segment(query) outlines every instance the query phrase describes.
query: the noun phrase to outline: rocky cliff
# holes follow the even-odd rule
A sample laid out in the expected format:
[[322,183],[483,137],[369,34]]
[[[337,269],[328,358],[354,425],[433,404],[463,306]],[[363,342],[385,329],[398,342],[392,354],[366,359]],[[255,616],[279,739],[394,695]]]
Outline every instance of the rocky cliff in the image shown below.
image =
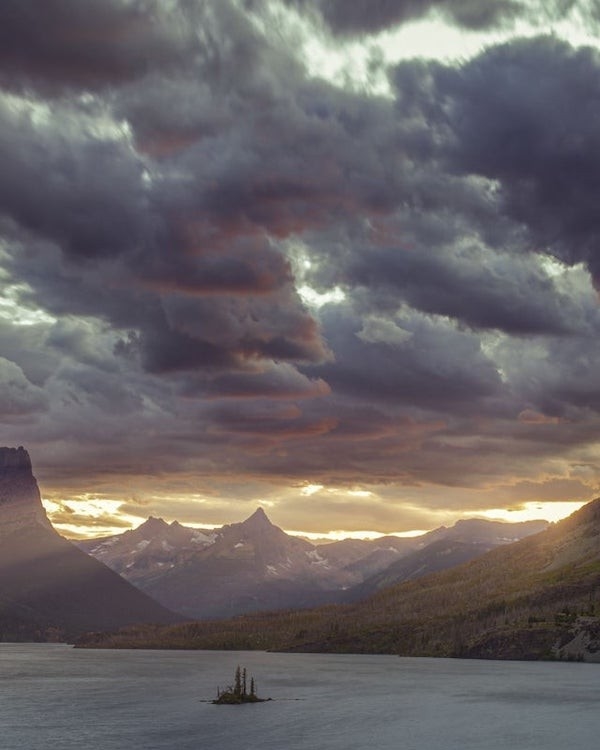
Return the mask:
[[138,590],[100,562],[88,556],[54,530],[45,513],[28,453],[23,447],[13,448],[1,447],[0,452],[0,641],[41,640],[68,640],[88,630],[115,629],[128,624],[148,622],[170,623],[181,619]]
[[17,530],[37,523],[48,529],[52,528],[42,504],[37,482],[33,474],[31,461],[28,452],[21,445],[17,448],[0,447],[0,538]]

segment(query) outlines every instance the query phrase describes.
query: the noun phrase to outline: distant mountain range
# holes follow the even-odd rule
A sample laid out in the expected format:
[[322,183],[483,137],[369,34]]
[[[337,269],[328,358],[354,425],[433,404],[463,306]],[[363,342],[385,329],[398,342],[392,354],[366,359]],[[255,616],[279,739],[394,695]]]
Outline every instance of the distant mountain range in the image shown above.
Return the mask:
[[21,448],[0,448],[0,640],[80,640],[81,644],[104,647],[249,648],[491,658],[573,658],[600,661],[600,498],[563,521],[549,526],[544,520],[516,525],[471,518],[415,538],[384,537],[376,540],[346,540],[318,545],[283,532],[259,509],[244,521],[207,532],[151,518],[134,530],[108,538],[71,543],[55,532],[45,514],[27,450]]
[[[463,564],[411,580],[387,586],[357,603],[312,609],[243,616],[228,620],[206,621],[168,628],[133,628],[118,634],[92,637],[80,645],[95,647],[196,648],[262,649],[311,652],[395,653],[400,655],[520,659],[550,658],[600,661],[600,498],[538,534],[498,547]],[[431,546],[439,550],[439,539]]]
[[24,448],[1,447],[0,452],[0,641],[63,640],[73,638],[85,631],[111,629],[140,622],[171,623],[182,620],[181,616],[175,615],[130,584],[107,567],[87,555],[54,531],[44,511],[28,453]]
[[353,601],[364,597],[385,586],[449,567],[482,554],[495,546],[519,539],[547,527],[546,521],[511,524],[482,520],[464,520],[449,528],[443,527],[417,538],[382,537],[376,540],[345,540],[319,545],[287,534],[269,520],[263,509],[259,508],[247,520],[207,532],[187,528],[176,522],[170,524],[152,517],[136,529],[111,537],[77,542],[78,546],[169,608],[192,618],[214,618],[251,612],[316,606],[320,604]]

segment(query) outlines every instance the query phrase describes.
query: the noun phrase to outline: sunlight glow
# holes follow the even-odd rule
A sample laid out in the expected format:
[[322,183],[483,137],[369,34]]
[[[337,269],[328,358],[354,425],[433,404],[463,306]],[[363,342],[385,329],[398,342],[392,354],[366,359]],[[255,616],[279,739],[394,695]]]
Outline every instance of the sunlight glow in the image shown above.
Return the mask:
[[397,532],[384,533],[375,531],[365,530],[354,531],[336,530],[324,533],[305,532],[285,529],[285,533],[307,539],[316,543],[325,543],[344,540],[344,539],[365,540],[376,540],[383,537],[395,536],[398,537],[417,537],[427,532],[423,531]]
[[319,492],[325,487],[319,484],[309,484],[301,489],[301,494],[305,496],[310,496]]
[[298,288],[298,293],[305,304],[314,308],[319,308],[330,303],[340,303],[345,299],[346,295],[340,288],[336,286],[331,291],[321,293],[306,285],[305,285]]
[[62,501],[42,497],[42,503],[51,522],[55,529],[69,538],[91,538],[119,534],[141,524],[145,519],[125,513],[120,509],[124,502],[90,495],[86,494]]
[[475,514],[491,520],[497,520],[511,522],[520,522],[543,519],[553,523],[562,520],[581,508],[587,502],[583,501],[569,501],[567,502],[528,502],[516,508],[512,509],[509,508],[488,510]]
[[[415,58],[458,64],[464,63],[491,46],[502,44],[516,37],[527,38],[550,34],[575,46],[600,47],[600,40],[585,15],[575,5],[565,19],[551,23],[542,16],[535,23],[522,20],[488,32],[466,29],[448,22],[441,13],[430,13],[426,17],[365,38],[342,40],[327,35],[324,30],[302,17],[300,13],[290,8],[278,11],[277,24],[282,36],[287,36],[298,51],[298,55],[310,75],[342,88],[360,90],[375,96],[394,97],[386,67]],[[266,28],[263,21],[263,34]]]
[[55,323],[57,319],[40,309],[31,309],[23,306],[18,302],[19,293],[26,290],[25,285],[9,285],[0,292],[0,319],[9,320],[13,325],[22,326],[30,326],[42,323]]

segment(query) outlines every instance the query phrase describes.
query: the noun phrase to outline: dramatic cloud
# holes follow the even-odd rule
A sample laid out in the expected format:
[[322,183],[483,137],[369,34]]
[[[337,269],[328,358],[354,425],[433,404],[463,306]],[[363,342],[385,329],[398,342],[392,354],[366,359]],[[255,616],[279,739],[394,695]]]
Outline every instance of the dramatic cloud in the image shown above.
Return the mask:
[[0,358],[0,417],[9,422],[44,409],[46,405],[45,395],[41,389],[35,387],[26,377],[21,369],[12,362],[4,358]]
[[537,12],[548,19],[558,19],[566,15],[576,3],[576,0],[560,0],[553,2],[540,3],[529,0],[490,0],[483,2],[476,0],[351,0],[285,0],[288,4],[296,6],[304,10],[313,10],[336,34],[345,35],[373,34],[410,21],[420,19],[434,12],[439,13],[445,20],[470,30],[480,30],[507,25],[521,18],[527,18]]
[[[595,197],[600,187],[600,54],[588,32],[600,19],[593,5],[569,0],[541,5],[537,0],[382,2],[323,0],[96,0],[8,1],[0,6],[0,413],[4,445],[28,445],[54,519],[69,527],[118,527],[152,513],[189,522],[214,524],[238,520],[263,501],[277,523],[296,530],[428,528],[461,516],[530,503],[581,501],[596,495],[600,477],[599,433],[600,227]],[[422,29],[479,39],[478,52],[441,58]],[[392,43],[399,28],[421,43],[422,53],[407,59]],[[328,64],[334,52],[346,61],[341,73]]]
[[175,66],[193,52],[192,36],[177,3],[163,3],[152,0],[87,0],[85,6],[76,0],[48,0],[42,4],[37,0],[7,0],[0,6],[0,62],[3,82],[7,85],[40,87],[44,89],[59,89],[67,87],[96,87],[140,76],[152,68]]
[[342,35],[371,34],[405,22],[424,17],[433,10],[440,10],[457,23],[470,27],[478,28],[493,25],[505,17],[510,18],[522,11],[522,3],[506,0],[495,0],[484,5],[468,0],[370,0],[360,0],[350,3],[339,0],[286,0],[290,5],[294,5],[304,10],[313,10],[325,21],[334,33]]
[[600,55],[593,49],[574,49],[550,36],[531,41],[513,43],[488,52],[459,72],[441,72],[438,76],[440,91],[447,99],[450,122],[456,138],[453,160],[457,169],[481,175],[499,181],[504,210],[510,216],[527,227],[531,234],[533,249],[549,252],[569,263],[585,261],[597,281],[600,271],[599,249],[600,228],[594,197],[599,186],[599,153],[600,137],[595,126],[600,115]]

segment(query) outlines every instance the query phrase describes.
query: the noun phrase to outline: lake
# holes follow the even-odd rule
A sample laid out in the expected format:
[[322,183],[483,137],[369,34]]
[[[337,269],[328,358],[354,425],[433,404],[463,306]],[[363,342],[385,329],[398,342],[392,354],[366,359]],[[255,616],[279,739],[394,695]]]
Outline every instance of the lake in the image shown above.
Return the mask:
[[[277,654],[253,652],[159,651],[106,651],[78,650],[59,644],[0,644],[0,747],[4,750],[218,750],[489,750],[565,750],[588,750],[596,746],[600,732],[600,665],[575,663],[500,662],[343,655]],[[231,684],[238,663],[256,678],[258,694],[275,700],[254,705],[217,706],[202,701],[214,699],[217,688]]]

